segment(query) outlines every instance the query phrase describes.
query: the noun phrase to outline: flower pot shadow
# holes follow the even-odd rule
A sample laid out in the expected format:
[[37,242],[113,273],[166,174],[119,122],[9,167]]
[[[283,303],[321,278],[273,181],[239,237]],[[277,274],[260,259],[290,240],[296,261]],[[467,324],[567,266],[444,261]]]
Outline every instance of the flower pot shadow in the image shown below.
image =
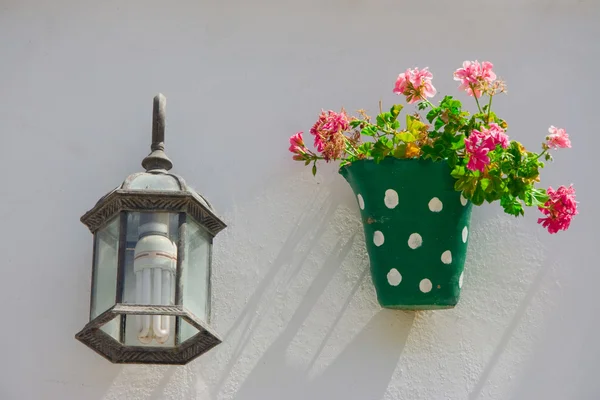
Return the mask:
[[[246,378],[235,396],[236,400],[251,400],[261,398],[285,398],[291,400],[343,398],[344,394],[356,398],[376,398],[373,394],[383,395],[396,368],[414,318],[414,313],[396,312],[388,310],[380,310],[351,341],[331,364],[313,380],[308,376],[314,360],[306,367],[290,365],[286,356],[287,351],[310,315],[352,247],[357,234],[354,235],[344,243],[341,239],[324,263],[320,271],[314,279],[305,297],[294,313],[284,330],[257,361],[254,368]],[[324,341],[329,340],[332,331],[354,296],[359,286],[363,284],[367,273],[363,273],[340,310]],[[317,357],[324,345],[322,342],[317,351]],[[356,393],[362,393],[362,397],[356,397]]]
[[401,312],[389,310],[382,310],[375,314],[371,319],[323,372],[313,379],[309,378],[308,371],[291,366],[286,362],[285,351],[294,336],[283,335],[270,347],[247,378],[235,397],[238,400],[252,400],[262,398],[284,398],[290,400],[324,400],[348,398],[381,399],[386,391],[397,367],[415,316],[415,312]]
[[519,306],[510,322],[504,331],[500,340],[488,362],[480,376],[477,383],[469,395],[468,400],[477,400],[495,367],[500,360],[501,356],[507,347],[515,331],[519,326],[535,296],[541,288],[544,277],[548,274],[549,268],[541,268],[530,285],[529,289],[520,303]]
[[309,386],[308,393],[303,397],[318,400],[350,398],[363,399],[379,399],[383,397],[397,367],[413,323],[415,312],[401,312],[385,309],[378,312],[344,349],[331,365]]

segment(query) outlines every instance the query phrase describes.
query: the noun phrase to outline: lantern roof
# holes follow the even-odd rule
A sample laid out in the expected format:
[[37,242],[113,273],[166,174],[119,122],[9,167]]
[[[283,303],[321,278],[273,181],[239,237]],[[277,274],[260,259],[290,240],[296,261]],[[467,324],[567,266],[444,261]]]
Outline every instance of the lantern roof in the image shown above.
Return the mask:
[[164,95],[158,94],[154,99],[151,153],[142,160],[142,166],[147,170],[129,175],[119,186],[101,198],[92,209],[82,216],[81,220],[93,233],[121,211],[159,211],[186,212],[193,217],[213,235],[226,227],[225,223],[218,217],[209,201],[188,185],[181,176],[169,172],[173,165],[165,152],[165,117],[166,99]]

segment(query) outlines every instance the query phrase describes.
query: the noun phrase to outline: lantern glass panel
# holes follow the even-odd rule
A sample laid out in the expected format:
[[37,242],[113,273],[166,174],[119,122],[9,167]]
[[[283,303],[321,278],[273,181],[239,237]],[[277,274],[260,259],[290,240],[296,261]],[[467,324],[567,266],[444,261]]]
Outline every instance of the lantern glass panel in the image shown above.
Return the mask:
[[184,343],[184,342],[199,333],[199,330],[195,327],[182,318],[181,317],[179,322],[180,334],[179,336],[180,344]]
[[[94,252],[95,252],[92,285],[92,290],[90,314],[90,320],[95,318],[107,310],[115,304],[116,300],[118,259],[119,249],[119,227],[120,217],[116,216],[106,226],[98,230],[95,235]],[[120,320],[115,318],[100,328],[118,341],[120,328]]]
[[[208,232],[192,218],[188,216],[186,221],[186,225],[184,246],[185,256],[182,261],[182,280],[183,290],[182,297],[184,307],[202,321],[209,322],[210,308],[210,270],[211,248],[212,239]],[[197,333],[197,330],[187,323],[181,325],[180,330],[181,341],[184,341]]]
[[[177,258],[177,246],[179,235],[179,217],[178,213],[156,212],[128,212],[127,220],[126,246],[124,268],[123,297],[123,303],[150,305],[175,305],[175,293]],[[125,345],[134,346],[165,347],[175,347],[175,334],[176,330],[175,317],[158,315],[127,315],[125,326]]]

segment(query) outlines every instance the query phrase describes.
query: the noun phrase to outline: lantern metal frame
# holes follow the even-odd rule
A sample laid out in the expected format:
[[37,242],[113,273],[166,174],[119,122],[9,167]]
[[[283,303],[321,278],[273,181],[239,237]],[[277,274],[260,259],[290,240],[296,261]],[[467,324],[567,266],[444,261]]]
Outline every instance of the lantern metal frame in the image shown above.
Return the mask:
[[[217,215],[208,201],[189,187],[181,177],[168,172],[172,167],[172,163],[164,152],[164,138],[166,98],[160,93],[154,99],[151,153],[143,160],[142,165],[147,171],[131,175],[117,188],[101,198],[93,208],[81,217],[81,222],[87,226],[94,235],[115,218],[119,216],[119,246],[116,285],[116,296],[114,305],[90,321],[74,337],[113,363],[158,364],[185,364],[216,346],[222,341],[218,334],[210,327],[210,311],[207,315],[207,320],[203,321],[184,307],[183,300],[182,274],[185,249],[187,216],[191,217],[209,233],[212,249],[212,238],[227,226]],[[177,259],[175,281],[175,305],[144,305],[123,303],[127,212],[162,212],[179,213],[179,228],[178,253],[183,256]],[[176,317],[175,347],[132,346],[124,344],[125,320],[126,315],[160,315]],[[179,190],[134,189],[130,186],[135,180],[145,174],[168,176],[178,184]],[[197,334],[179,344],[179,317],[198,330]],[[120,333],[120,342],[102,330],[102,326],[116,318],[121,318]],[[208,310],[210,310],[211,287],[210,283],[211,267],[211,257],[209,253],[207,294]],[[90,304],[91,308],[95,294],[94,269],[98,268],[95,257],[96,245],[94,245],[94,263],[92,273],[92,290]]]

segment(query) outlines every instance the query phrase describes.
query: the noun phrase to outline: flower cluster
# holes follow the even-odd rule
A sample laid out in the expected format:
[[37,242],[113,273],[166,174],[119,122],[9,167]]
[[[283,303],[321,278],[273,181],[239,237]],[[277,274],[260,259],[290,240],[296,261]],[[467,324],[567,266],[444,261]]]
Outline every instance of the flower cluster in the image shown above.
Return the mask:
[[547,192],[549,199],[540,210],[547,217],[538,219],[538,222],[548,229],[549,233],[556,233],[560,230],[565,230],[569,228],[572,218],[578,214],[577,207],[577,203],[575,200],[575,191],[571,184],[568,188],[564,186],[559,187],[556,191],[551,187],[548,188]]
[[485,168],[490,162],[488,155],[489,152],[495,150],[496,146],[499,145],[504,149],[508,148],[509,144],[509,139],[504,130],[497,123],[490,123],[488,128],[482,127],[481,130],[473,129],[470,136],[465,139],[465,147],[469,160],[467,164],[467,168],[474,171],[477,170],[483,172]]
[[564,129],[553,127],[555,126],[550,126],[549,131],[550,135],[546,137],[547,142],[546,145],[549,148],[557,149],[560,148],[571,148],[571,143],[568,135]]
[[[419,111],[427,111],[424,119],[417,113],[406,115],[406,123],[402,128],[399,117],[404,105],[394,104],[387,113],[381,109],[374,122],[363,109],[358,112],[358,117],[348,117],[347,112],[322,111],[310,131],[314,138],[315,153],[305,146],[301,131],[290,137],[290,149],[294,160],[303,161],[306,165],[313,164],[312,170],[315,175],[317,161],[340,160],[342,166],[364,159],[372,159],[377,163],[387,157],[404,159],[421,158],[448,163],[455,182],[455,189],[476,205],[498,201],[506,213],[517,216],[524,214],[523,206],[538,207],[545,217],[538,220],[550,233],[566,230],[577,213],[574,187],[560,186],[557,190],[536,188],[544,161],[553,160],[549,151],[571,147],[570,137],[564,129],[551,126],[539,153],[529,151],[520,143],[510,139],[506,133],[508,125],[491,110],[493,96],[506,92],[505,83],[498,79],[491,62],[466,61],[453,74],[455,80],[460,82],[459,88],[475,99],[477,110],[473,114],[463,111],[461,101],[446,95],[437,106],[428,101],[437,93],[432,83],[433,74],[427,69],[412,68],[398,75],[393,89],[394,93],[404,96],[408,104],[416,103]],[[481,101],[488,96],[487,105]]]
[[408,69],[399,75],[396,81],[393,92],[399,94],[406,96],[408,104],[411,104],[432,97],[436,94],[436,90],[431,83],[433,75],[425,68],[421,70],[416,68],[412,69]]
[[303,132],[299,132],[294,135],[290,137],[290,144],[289,151],[294,154],[293,159],[296,160],[304,160],[306,155],[309,151],[306,148],[303,141]]
[[463,67],[456,70],[454,74],[454,80],[461,81],[460,89],[466,91],[470,96],[474,96],[477,98],[481,97],[482,93],[488,85],[493,83],[496,79],[496,74],[492,71],[493,65],[492,63],[485,61],[481,63],[477,61],[463,61]]
[[346,145],[346,140],[344,133],[349,127],[349,121],[346,113],[343,109],[339,114],[331,110],[327,112],[322,111],[318,119],[309,132],[314,136],[314,145],[318,151],[322,153],[326,162],[339,159],[345,151]]

